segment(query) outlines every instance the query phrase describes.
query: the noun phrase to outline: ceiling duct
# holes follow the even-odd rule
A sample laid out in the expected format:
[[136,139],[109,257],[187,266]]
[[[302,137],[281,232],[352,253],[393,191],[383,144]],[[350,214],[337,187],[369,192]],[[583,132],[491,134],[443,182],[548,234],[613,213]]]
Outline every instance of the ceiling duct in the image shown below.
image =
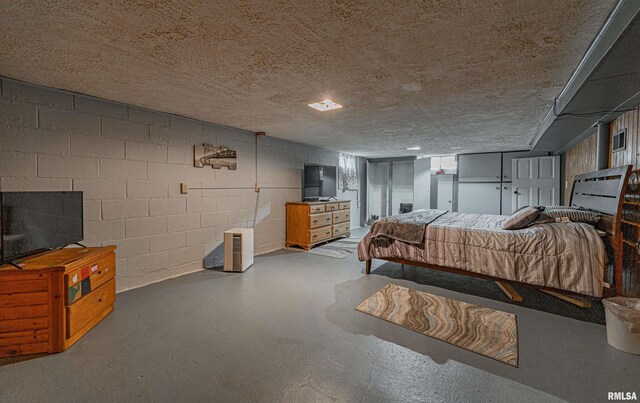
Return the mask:
[[531,145],[532,150],[539,151],[563,152],[583,139],[594,133],[594,128],[600,122],[610,122],[626,110],[640,103],[640,0],[621,0],[616,6],[594,40],[580,63],[546,115],[539,127]]

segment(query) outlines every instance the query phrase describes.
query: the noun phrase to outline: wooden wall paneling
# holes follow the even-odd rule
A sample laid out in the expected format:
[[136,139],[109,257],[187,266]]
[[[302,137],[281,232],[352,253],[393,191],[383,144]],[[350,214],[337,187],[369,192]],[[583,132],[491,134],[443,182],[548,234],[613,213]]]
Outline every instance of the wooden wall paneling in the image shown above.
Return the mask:
[[595,152],[596,154],[596,135],[594,134],[572,148],[566,152],[565,175],[565,180],[567,185],[564,192],[564,204],[569,205],[572,184],[576,175],[583,173],[594,171],[596,167]]
[[[619,167],[627,165],[633,165],[634,169],[640,169],[640,105],[635,108],[623,114],[610,123],[611,140],[609,146],[609,168]],[[596,136],[595,134],[570,149],[566,152],[565,177],[566,183],[571,184],[577,174],[596,170]],[[623,259],[624,266],[622,276],[623,295],[640,295],[640,264],[635,264],[636,253],[626,252]],[[612,148],[613,134],[623,129],[627,129],[625,149],[614,153]],[[571,186],[566,186],[564,203],[568,205],[570,198]]]
[[[609,155],[610,167],[616,167],[630,164],[637,170],[640,166],[640,106],[633,110],[625,113],[611,122],[610,127],[611,138]],[[622,295],[635,297],[640,295],[640,266],[637,261],[638,257],[637,252],[633,246],[625,244],[623,252],[622,287]],[[613,153],[612,148],[613,134],[623,129],[627,129],[626,140],[626,149]]]
[[622,153],[623,156],[620,165],[628,164],[636,158],[632,159],[633,140],[634,136],[629,124],[631,120],[629,114],[624,114],[620,127],[620,129],[627,128],[627,144],[625,149]]
[[636,108],[635,110],[630,113],[630,121],[629,123],[630,127],[629,131],[633,140],[633,147],[631,147],[631,154],[630,164],[634,165],[634,167],[638,166],[638,154],[640,150],[640,146],[639,142],[640,138],[640,131],[638,127],[638,121],[637,117],[640,110]]
[[[623,165],[631,161],[631,153],[633,145],[631,144],[627,144],[625,149],[621,153],[622,157],[619,166]],[[628,114],[624,114],[622,122],[621,129],[626,127],[629,128],[629,118]],[[634,137],[631,132],[627,131],[627,135],[626,140],[629,140],[628,143],[633,143],[632,139]]]
[[613,134],[617,132],[620,124],[620,119],[617,119],[610,123],[610,134],[611,134],[609,147],[610,151],[610,162],[609,166],[612,167],[620,166],[620,152],[613,152]]
[[[640,165],[640,107],[637,107],[633,110],[625,113],[611,122],[610,127],[611,138],[610,145],[610,167],[616,167],[629,164],[634,166],[636,170]],[[612,148],[613,134],[623,129],[627,129],[627,142],[626,149],[613,153]]]

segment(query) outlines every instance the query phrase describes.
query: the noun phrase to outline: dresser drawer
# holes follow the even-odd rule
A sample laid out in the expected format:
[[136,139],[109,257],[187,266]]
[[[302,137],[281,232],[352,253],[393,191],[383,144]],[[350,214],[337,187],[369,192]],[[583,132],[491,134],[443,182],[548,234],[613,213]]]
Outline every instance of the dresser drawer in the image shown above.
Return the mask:
[[66,319],[67,333],[66,337],[70,338],[81,330],[100,314],[114,304],[115,300],[115,279],[111,279],[101,287],[95,290],[76,303],[66,308]]
[[330,238],[332,237],[332,226],[327,226],[329,227],[325,227],[312,230],[309,231],[309,244],[313,244]]
[[325,206],[323,205],[311,205],[309,206],[310,210],[310,214],[321,213],[325,212]]
[[339,209],[339,203],[329,203],[325,205],[326,209],[326,211],[335,211]]
[[340,202],[339,205],[339,209],[341,210],[350,209],[350,202]]
[[337,224],[333,226],[333,237],[347,235],[350,233],[350,224],[348,223],[340,223],[342,224]]
[[67,292],[66,303],[70,305],[99,287],[115,277],[115,254],[110,254],[100,259],[92,262],[80,268],[65,275],[66,288]]
[[344,222],[348,222],[350,219],[350,212],[346,210],[341,211],[333,212],[333,224],[341,223]]
[[310,228],[312,229],[329,225],[333,224],[332,223],[332,213],[323,213],[321,214],[317,214],[311,215],[309,216],[310,224]]

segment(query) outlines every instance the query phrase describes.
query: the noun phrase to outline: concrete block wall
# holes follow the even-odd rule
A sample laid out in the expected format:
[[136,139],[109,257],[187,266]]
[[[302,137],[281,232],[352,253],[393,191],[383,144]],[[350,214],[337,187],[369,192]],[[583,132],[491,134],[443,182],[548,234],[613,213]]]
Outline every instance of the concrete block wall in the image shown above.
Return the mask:
[[[285,236],[285,202],[301,200],[301,174],[305,162],[338,165],[338,152],[270,137],[258,137],[258,180],[262,191],[255,193],[255,138],[252,133],[94,98],[46,88],[2,78],[0,82],[0,191],[75,190],[84,191],[85,240],[88,245],[117,244],[118,291],[122,291],[202,269],[204,259],[220,252],[224,231],[231,228],[251,226],[257,205],[257,224],[255,228],[255,252],[259,254],[283,248]],[[193,167],[193,144],[204,143],[228,145],[238,151],[238,170],[199,168]],[[356,190],[337,195],[352,200],[352,228],[360,225]],[[181,181],[193,188],[207,187],[213,189],[191,190],[184,196],[178,191]]]

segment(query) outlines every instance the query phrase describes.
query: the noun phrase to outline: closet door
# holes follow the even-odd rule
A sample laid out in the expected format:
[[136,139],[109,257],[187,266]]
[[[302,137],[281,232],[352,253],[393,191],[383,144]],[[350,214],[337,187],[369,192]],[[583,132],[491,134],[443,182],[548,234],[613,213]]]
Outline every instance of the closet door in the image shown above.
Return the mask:
[[544,205],[559,205],[560,177],[560,156],[544,156],[546,157],[526,158],[513,159],[512,166],[513,183],[512,184],[512,201],[511,205],[514,210],[527,206]]
[[437,197],[437,209],[440,209],[449,211],[453,211],[453,192],[454,186],[453,179],[453,175],[437,175],[436,177],[438,182]]
[[501,183],[459,183],[458,188],[458,212],[473,213],[494,214],[499,215],[501,211]]
[[502,204],[501,215],[510,215],[513,213],[512,204],[512,184],[508,182],[502,182]]
[[467,182],[500,182],[502,174],[501,164],[502,164],[502,153],[488,153],[486,154],[464,154],[458,156],[458,179],[460,183]]

